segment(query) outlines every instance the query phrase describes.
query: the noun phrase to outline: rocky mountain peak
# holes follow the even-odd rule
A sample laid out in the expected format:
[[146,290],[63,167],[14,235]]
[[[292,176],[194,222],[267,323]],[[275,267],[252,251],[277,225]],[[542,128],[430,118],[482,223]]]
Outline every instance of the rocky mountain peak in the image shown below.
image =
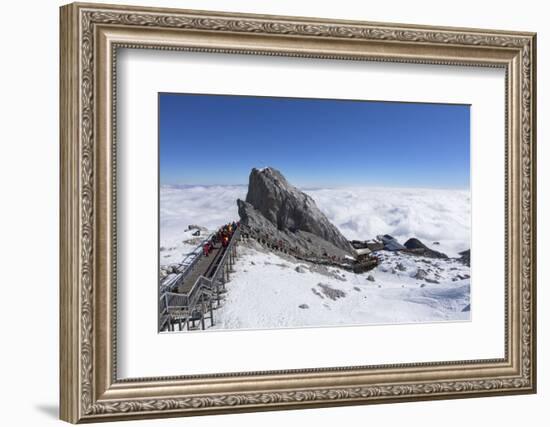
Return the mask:
[[[342,253],[351,254],[355,251],[348,241],[320,210],[312,198],[289,183],[281,172],[271,167],[259,169],[254,168],[250,173],[248,191],[245,202],[238,200],[239,214],[243,223],[249,225],[277,230],[280,238],[284,238],[297,246],[306,246],[308,250],[316,251],[315,245],[329,254],[342,255]],[[317,239],[313,243],[312,235]],[[259,214],[263,218],[258,218]]]

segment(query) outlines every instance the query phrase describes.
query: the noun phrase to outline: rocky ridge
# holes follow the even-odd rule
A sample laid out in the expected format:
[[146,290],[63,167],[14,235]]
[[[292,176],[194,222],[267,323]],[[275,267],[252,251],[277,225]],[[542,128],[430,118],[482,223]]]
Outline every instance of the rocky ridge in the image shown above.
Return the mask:
[[250,174],[248,192],[245,200],[237,200],[239,214],[241,223],[253,231],[268,236],[270,240],[281,241],[284,245],[300,252],[314,256],[355,257],[355,251],[350,243],[319,209],[311,197],[290,184],[280,172],[272,167],[260,169],[253,168]]

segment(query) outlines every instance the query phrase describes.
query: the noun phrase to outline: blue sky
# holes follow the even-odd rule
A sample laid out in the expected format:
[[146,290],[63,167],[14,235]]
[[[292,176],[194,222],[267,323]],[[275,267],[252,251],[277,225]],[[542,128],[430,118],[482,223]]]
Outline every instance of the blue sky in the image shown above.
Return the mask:
[[250,171],[253,167],[271,166],[277,168],[295,185],[305,187],[334,186],[374,186],[448,188],[468,188],[470,167],[470,106],[464,105],[260,97],[175,94],[160,93],[159,98],[159,134],[160,176],[161,184],[247,184]]

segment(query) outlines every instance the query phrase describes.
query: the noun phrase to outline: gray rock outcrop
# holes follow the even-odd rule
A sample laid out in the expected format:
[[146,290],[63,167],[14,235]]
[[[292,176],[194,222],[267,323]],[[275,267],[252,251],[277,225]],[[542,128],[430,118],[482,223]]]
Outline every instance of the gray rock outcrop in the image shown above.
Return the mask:
[[403,245],[398,242],[394,237],[388,234],[384,234],[386,235],[381,235],[377,236],[377,238],[383,245],[383,249],[391,251],[398,251],[406,249]]
[[248,191],[245,201],[237,200],[241,223],[253,230],[266,235],[270,240],[281,241],[287,246],[302,253],[314,256],[321,256],[325,255],[341,257],[345,255],[355,256],[355,251],[349,242],[319,209],[311,197],[290,184],[280,172],[272,168],[254,169],[250,172]]
[[470,249],[469,249],[459,253],[460,257],[459,260],[464,264],[468,266],[470,266]]
[[445,254],[434,250],[428,247],[418,239],[414,237],[407,240],[404,245],[408,253],[414,255],[427,257],[432,258],[440,258],[445,259],[449,257]]
[[418,239],[413,237],[406,241],[404,245],[407,249],[426,249],[429,248]]

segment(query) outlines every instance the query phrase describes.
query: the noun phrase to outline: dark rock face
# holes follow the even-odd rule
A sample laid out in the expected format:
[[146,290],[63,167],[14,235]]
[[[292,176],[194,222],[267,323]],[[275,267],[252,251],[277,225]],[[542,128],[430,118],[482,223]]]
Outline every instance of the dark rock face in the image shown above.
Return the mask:
[[257,169],[253,168],[250,175],[248,191],[246,201],[238,200],[239,215],[242,223],[269,235],[271,239],[280,240],[286,244],[304,251],[320,255],[325,254],[339,256],[354,254],[354,249],[348,241],[317,207],[313,199],[290,184],[279,171],[272,168]]
[[436,251],[428,247],[417,238],[411,238],[404,244],[407,253],[414,255],[427,257],[432,258],[436,258],[447,259],[448,257],[447,255],[441,252]]
[[394,237],[388,234],[384,234],[386,235],[381,235],[377,236],[377,239],[382,242],[384,250],[394,251],[398,251],[406,249],[403,245],[398,242]]
[[421,241],[416,238],[411,238],[403,245],[408,249],[427,249],[427,246],[422,243]]
[[470,266],[470,249],[469,249],[459,253],[460,257],[459,260],[464,264],[468,266]]
[[263,216],[276,226],[280,230],[288,230],[292,232],[301,231],[310,233],[322,238],[346,251],[350,250],[349,242],[318,208],[312,198],[288,183],[280,172],[272,168],[266,168],[261,170],[253,169],[250,175],[246,202],[261,212]]

